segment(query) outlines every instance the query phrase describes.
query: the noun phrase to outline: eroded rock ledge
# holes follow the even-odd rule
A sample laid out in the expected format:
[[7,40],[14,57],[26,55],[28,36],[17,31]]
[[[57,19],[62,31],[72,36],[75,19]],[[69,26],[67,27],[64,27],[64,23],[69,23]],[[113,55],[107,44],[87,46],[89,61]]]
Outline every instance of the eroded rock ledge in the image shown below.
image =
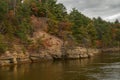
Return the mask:
[[[38,29],[34,32],[34,33],[32,37],[28,37],[30,38],[28,39],[32,41],[32,45],[30,45],[26,51],[23,51],[23,45],[19,44],[14,44],[14,49],[11,51],[7,51],[2,55],[0,57],[0,64],[1,66],[14,64],[18,64],[30,62],[35,62],[52,60],[61,59],[59,60],[64,59],[78,59],[87,58],[99,53],[100,51],[97,49],[84,48],[84,47],[75,46],[71,48],[65,47],[70,43],[64,41],[59,38],[49,34],[46,32],[42,30]],[[39,44],[39,41],[43,42],[42,43],[43,49],[42,47],[38,47],[38,46],[42,44]],[[36,51],[36,47],[37,45],[37,50]]]
[[15,52],[11,53],[8,51],[3,55],[0,57],[0,66],[10,65],[13,64],[17,64],[34,62],[47,61],[45,60],[49,61],[47,60],[61,59],[61,60],[64,59],[77,59],[88,58],[95,55],[99,53],[99,50],[97,49],[90,49],[90,48],[88,49],[80,47],[77,47],[73,49],[68,49],[66,52],[65,50],[66,54],[63,54],[62,51],[57,51],[53,53],[55,54],[53,54],[49,51],[45,50],[47,51],[42,51],[42,53],[37,53],[29,54],[28,52],[24,53],[23,52],[19,53]]

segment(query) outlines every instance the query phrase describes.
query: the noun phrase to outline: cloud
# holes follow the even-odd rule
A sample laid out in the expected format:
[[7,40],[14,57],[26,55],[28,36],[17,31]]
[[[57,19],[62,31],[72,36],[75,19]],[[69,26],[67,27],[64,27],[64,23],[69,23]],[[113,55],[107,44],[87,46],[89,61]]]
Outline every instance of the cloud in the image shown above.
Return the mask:
[[105,17],[104,20],[111,21],[115,21],[116,19],[120,20],[120,13],[116,14],[115,14],[111,16]]
[[120,13],[116,14],[111,16],[109,16],[104,19],[106,19],[110,20],[108,19],[114,19],[120,17]]
[[113,21],[113,20],[118,18],[120,21],[120,15],[119,17],[120,12],[119,14],[120,10],[120,0],[58,0],[59,3],[63,3],[66,7],[68,12],[70,12],[72,8],[76,8],[81,12],[87,16],[91,17],[90,18],[94,17],[98,17],[99,16],[106,20]]

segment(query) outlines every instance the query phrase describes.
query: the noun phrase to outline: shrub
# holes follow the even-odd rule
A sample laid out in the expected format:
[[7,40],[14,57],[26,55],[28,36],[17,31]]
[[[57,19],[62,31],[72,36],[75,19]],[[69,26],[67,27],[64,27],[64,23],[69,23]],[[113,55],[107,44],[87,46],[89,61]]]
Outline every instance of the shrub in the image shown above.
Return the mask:
[[5,52],[7,49],[7,44],[3,43],[0,43],[0,53],[5,53]]

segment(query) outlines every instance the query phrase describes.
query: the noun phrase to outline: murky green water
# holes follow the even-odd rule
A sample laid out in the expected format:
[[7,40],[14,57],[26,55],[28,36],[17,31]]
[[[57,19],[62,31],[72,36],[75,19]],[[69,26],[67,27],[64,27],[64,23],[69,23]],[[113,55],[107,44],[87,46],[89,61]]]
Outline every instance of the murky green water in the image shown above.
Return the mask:
[[0,68],[0,80],[120,80],[120,53],[107,53],[98,57],[95,57],[90,59],[76,60],[62,61],[48,62],[40,63],[28,64],[12,66],[8,67],[4,67]]

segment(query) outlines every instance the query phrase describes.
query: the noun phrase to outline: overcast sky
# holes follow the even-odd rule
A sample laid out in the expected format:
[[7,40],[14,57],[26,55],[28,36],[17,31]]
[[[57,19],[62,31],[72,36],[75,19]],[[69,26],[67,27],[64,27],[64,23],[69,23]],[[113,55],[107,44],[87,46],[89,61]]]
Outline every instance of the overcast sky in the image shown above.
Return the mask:
[[60,3],[63,3],[66,7],[68,12],[70,12],[72,8],[76,8],[77,9],[81,12],[87,16],[92,17],[90,18],[94,17],[98,17],[99,16],[103,18],[104,20],[113,21],[117,19],[120,21],[120,0],[56,0]]

